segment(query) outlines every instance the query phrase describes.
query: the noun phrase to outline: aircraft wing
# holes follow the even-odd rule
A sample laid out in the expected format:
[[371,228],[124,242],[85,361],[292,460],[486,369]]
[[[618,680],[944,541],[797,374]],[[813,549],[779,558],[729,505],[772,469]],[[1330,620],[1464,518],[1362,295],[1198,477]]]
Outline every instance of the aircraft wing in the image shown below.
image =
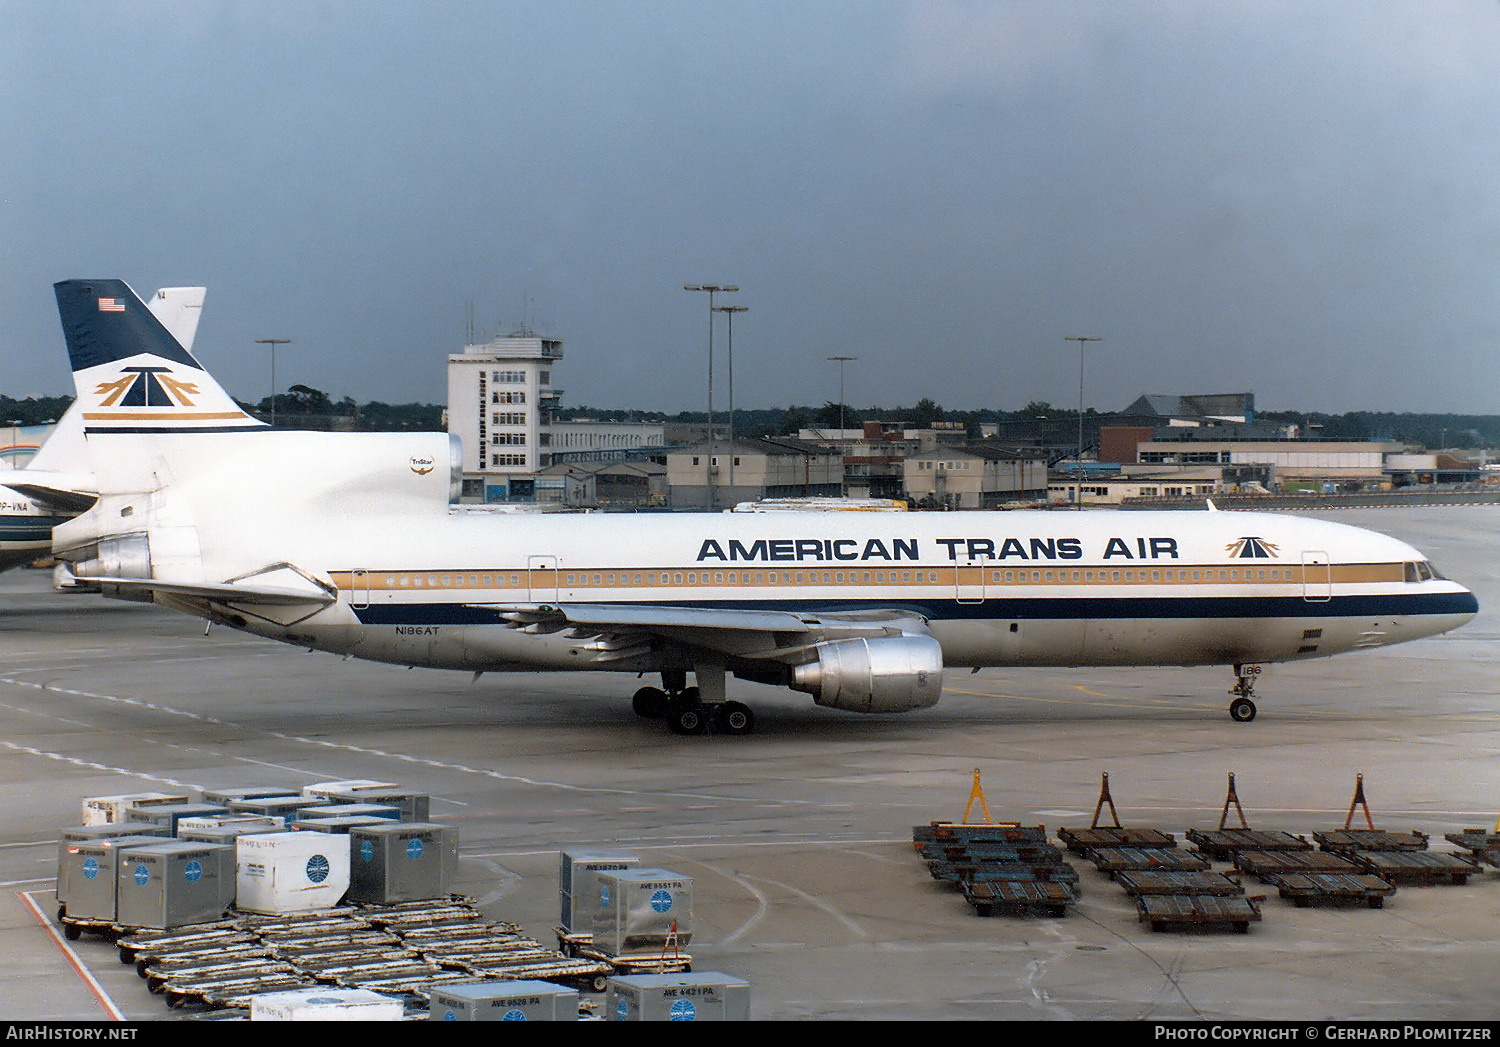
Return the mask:
[[718,651],[741,658],[795,661],[820,644],[839,639],[928,633],[926,620],[913,612],[898,609],[860,612],[793,612],[684,606],[561,603],[516,605],[495,608],[512,627],[539,634],[568,630],[573,638],[597,638],[610,649],[630,651],[632,638],[655,636]]
[[316,605],[320,607],[334,603],[338,597],[336,588],[288,564],[278,564],[242,577],[221,582],[188,582],[154,578],[138,578],[89,574],[73,576],[76,581],[87,585],[112,586],[128,592],[158,593],[188,599],[223,604],[266,606],[291,606]]
[[61,473],[29,468],[0,471],[0,484],[49,507],[71,513],[83,513],[93,506],[98,497],[92,475],[85,476],[69,473]]

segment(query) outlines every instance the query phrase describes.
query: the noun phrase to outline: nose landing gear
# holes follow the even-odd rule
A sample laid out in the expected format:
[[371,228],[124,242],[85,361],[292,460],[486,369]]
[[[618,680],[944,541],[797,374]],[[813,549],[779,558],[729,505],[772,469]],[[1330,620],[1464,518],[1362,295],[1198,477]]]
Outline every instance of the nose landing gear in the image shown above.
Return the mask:
[[1260,674],[1261,666],[1236,664],[1233,667],[1237,682],[1228,692],[1235,696],[1230,705],[1230,717],[1237,722],[1249,722],[1255,718],[1257,711],[1254,701],[1254,678]]

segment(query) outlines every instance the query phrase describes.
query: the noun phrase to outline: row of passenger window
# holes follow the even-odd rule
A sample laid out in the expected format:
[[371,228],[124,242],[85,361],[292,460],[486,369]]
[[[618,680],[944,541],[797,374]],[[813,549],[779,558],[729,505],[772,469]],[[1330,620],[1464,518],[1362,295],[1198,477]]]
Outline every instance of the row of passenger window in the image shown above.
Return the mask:
[[[626,587],[701,585],[729,586],[863,584],[867,585],[938,584],[939,571],[711,571],[562,573],[564,587]],[[991,584],[1081,584],[1165,582],[1173,583],[1277,581],[1301,582],[1300,571],[1291,568],[1151,569],[991,571]],[[502,574],[406,574],[385,576],[386,588],[520,588],[553,584],[550,579],[529,579],[525,573]]]

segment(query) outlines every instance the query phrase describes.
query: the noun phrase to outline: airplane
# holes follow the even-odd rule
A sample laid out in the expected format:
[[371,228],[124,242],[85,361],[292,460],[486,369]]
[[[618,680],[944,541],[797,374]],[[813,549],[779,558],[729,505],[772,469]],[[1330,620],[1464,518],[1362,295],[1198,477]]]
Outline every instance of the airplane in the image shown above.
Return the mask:
[[820,706],[867,713],[914,711],[937,703],[947,670],[1003,666],[1233,666],[1232,719],[1254,719],[1254,681],[1261,665],[1366,650],[1446,632],[1474,617],[1478,600],[1408,544],[1364,529],[1286,515],[1226,511],[1166,512],[1073,511],[619,515],[489,515],[456,508],[461,462],[456,438],[442,433],[315,433],[278,430],[248,416],[119,280],[71,280],[54,285],[99,490],[96,505],[54,531],[54,554],[66,562],[68,580],[115,598],[149,601],[257,635],[350,657],[474,672],[580,670],[659,674],[661,685],[640,687],[632,707],[681,734],[750,732],[754,711],[727,696],[728,676],[805,691]]
[[[17,469],[0,470],[0,571],[28,564],[51,555],[52,529],[62,521],[88,509],[95,500],[93,477],[87,466],[81,411],[75,400],[28,463]],[[160,288],[146,307],[180,345],[192,348],[205,294],[204,287]]]

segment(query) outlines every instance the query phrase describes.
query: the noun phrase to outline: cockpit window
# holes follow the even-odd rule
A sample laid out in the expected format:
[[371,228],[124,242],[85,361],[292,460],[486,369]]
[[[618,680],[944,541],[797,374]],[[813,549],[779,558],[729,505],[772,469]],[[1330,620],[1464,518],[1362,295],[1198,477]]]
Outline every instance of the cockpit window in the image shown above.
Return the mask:
[[1405,580],[1409,583],[1431,580],[1443,578],[1430,563],[1425,561],[1405,564]]
[[1423,562],[1420,566],[1427,569],[1430,578],[1438,580],[1445,580],[1445,576],[1440,573],[1435,566],[1428,562]]

